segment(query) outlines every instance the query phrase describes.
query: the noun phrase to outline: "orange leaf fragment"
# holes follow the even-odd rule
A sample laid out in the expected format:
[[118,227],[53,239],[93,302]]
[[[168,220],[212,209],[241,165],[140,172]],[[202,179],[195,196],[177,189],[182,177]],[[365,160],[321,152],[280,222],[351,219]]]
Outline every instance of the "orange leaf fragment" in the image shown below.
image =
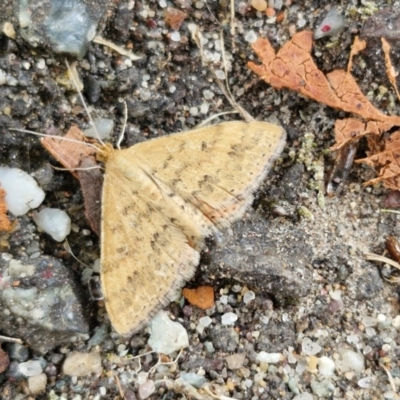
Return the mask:
[[12,229],[12,224],[10,220],[8,219],[7,214],[7,205],[5,201],[5,197],[6,193],[4,189],[0,188],[0,232],[10,232]]
[[364,40],[360,40],[358,36],[356,36],[352,45],[351,48],[347,70],[348,73],[350,73],[352,69],[352,63],[354,56],[366,48],[366,41]]
[[389,80],[396,92],[398,98],[400,99],[400,95],[396,84],[396,77],[398,76],[398,72],[395,69],[391,61],[390,54],[391,47],[389,43],[384,39],[386,38],[381,38],[382,44],[382,48],[384,52],[385,58],[386,72]]
[[204,310],[214,307],[214,291],[212,287],[208,286],[201,286],[195,289],[184,288],[182,291],[182,294],[187,301],[192,305]]
[[184,12],[172,7],[168,7],[166,10],[165,20],[166,24],[170,26],[173,30],[179,30],[184,20],[187,16],[188,15]]
[[290,41],[284,44],[276,55],[268,39],[258,38],[252,45],[254,51],[262,59],[262,65],[258,65],[252,62],[248,62],[248,67],[261,77],[265,81],[275,88],[279,89],[284,88],[291,89],[312,99],[335,108],[341,108],[341,101],[336,96],[323,73],[318,68],[311,57],[312,41],[312,32],[308,31],[302,31],[294,35]]

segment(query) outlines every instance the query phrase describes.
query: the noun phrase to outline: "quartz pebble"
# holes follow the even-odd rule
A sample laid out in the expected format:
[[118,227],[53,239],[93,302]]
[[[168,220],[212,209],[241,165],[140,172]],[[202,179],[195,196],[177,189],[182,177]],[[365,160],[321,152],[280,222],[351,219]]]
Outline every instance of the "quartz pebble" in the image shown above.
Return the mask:
[[251,4],[253,8],[254,8],[258,11],[264,11],[267,7],[267,2],[264,0],[252,0]]
[[151,396],[154,392],[156,388],[155,387],[155,383],[151,380],[149,380],[139,386],[139,393],[140,399],[145,399]]
[[158,353],[166,354],[167,355],[173,352],[189,346],[189,342],[188,335],[184,327],[178,322],[171,321],[167,313],[161,310],[153,319],[150,324],[150,330],[151,334],[148,343],[152,350]]
[[248,304],[249,303],[255,299],[255,293],[252,291],[248,291],[244,294],[243,299],[244,304]]
[[331,376],[334,375],[335,368],[335,364],[333,360],[328,357],[324,356],[322,356],[319,360],[318,365],[318,369],[321,375],[327,376]]
[[227,356],[225,359],[228,367],[228,368],[232,370],[238,369],[242,367],[244,363],[246,356],[246,354],[244,353],[238,353]]
[[13,215],[18,216],[24,215],[26,213],[31,209],[37,208],[41,204],[45,197],[44,191],[40,188],[35,180],[25,172],[17,168],[0,167],[0,183],[3,189],[5,189],[6,193],[5,199],[7,204],[8,209]]
[[321,346],[316,343],[312,342],[311,339],[310,339],[306,337],[306,338],[303,339],[302,344],[302,350],[305,355],[314,355],[318,354],[321,350]]
[[182,379],[191,385],[196,388],[200,388],[207,383],[207,381],[205,377],[196,373],[192,372],[187,372],[189,373],[180,373],[180,378]]
[[259,362],[263,363],[274,364],[279,363],[282,357],[281,353],[268,353],[264,351],[262,351],[257,355],[256,360]]
[[31,395],[38,395],[45,391],[47,383],[47,378],[46,374],[42,373],[38,374],[40,375],[33,376],[28,378],[27,383],[28,388]]
[[233,325],[236,321],[238,318],[236,314],[232,312],[229,312],[222,315],[221,320],[222,325]]
[[42,373],[43,371],[41,363],[39,360],[30,360],[19,364],[19,370],[22,375],[26,377],[30,377],[38,375]]
[[102,140],[109,140],[114,130],[114,122],[112,119],[106,118],[98,118],[93,121],[94,123],[94,128],[93,126],[87,129],[83,132],[86,137],[89,137],[97,139],[99,138]]
[[364,356],[349,349],[342,349],[338,352],[341,354],[341,360],[336,360],[336,367],[340,372],[345,373],[343,372],[353,371],[359,373],[364,370]]
[[55,241],[61,242],[68,236],[71,230],[71,219],[65,211],[57,209],[49,208],[44,208],[37,214],[33,218],[38,227],[43,231],[50,235]]
[[62,370],[65,375],[74,376],[85,376],[94,372],[96,375],[100,375],[102,371],[101,356],[99,352],[92,352],[88,353],[80,352],[73,352],[68,354],[65,360],[63,365]]
[[205,328],[209,326],[212,322],[212,320],[210,317],[206,316],[205,317],[201,317],[199,320],[199,324],[197,326],[196,330],[201,334],[203,333],[204,329]]

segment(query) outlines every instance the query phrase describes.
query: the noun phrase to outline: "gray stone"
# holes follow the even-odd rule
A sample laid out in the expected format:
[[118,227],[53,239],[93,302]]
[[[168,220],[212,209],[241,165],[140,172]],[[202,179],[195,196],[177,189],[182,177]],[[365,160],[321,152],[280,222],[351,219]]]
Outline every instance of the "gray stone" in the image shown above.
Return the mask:
[[70,340],[75,334],[88,332],[89,328],[87,317],[88,309],[84,302],[80,287],[77,283],[72,272],[65,267],[59,260],[51,257],[43,256],[34,259],[24,258],[16,260],[3,254],[0,258],[0,273],[3,277],[1,284],[0,297],[0,324],[5,335],[22,338],[32,349],[40,353],[44,353],[57,346]]

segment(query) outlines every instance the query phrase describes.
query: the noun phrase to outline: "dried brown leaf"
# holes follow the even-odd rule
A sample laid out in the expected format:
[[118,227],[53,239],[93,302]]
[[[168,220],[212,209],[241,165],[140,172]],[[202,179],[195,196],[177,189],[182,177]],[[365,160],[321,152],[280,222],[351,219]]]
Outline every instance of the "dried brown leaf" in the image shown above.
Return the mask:
[[[96,150],[86,145],[84,141],[86,138],[77,126],[72,126],[64,137],[59,139],[56,139],[47,137],[42,139],[41,143],[52,155],[56,159],[77,178],[80,182],[84,199],[85,211],[86,216],[94,232],[100,235],[101,207],[101,192],[103,181],[103,176],[99,169],[75,170],[78,168],[91,168],[98,165],[94,155]],[[63,138],[76,140],[83,143],[70,142],[63,140]]]
[[76,140],[82,142],[82,144],[74,142],[65,141],[61,136],[59,140],[50,137],[46,137],[41,140],[41,143],[50,154],[67,169],[76,177],[78,178],[78,176],[74,170],[80,166],[81,160],[85,157],[92,157],[94,161],[95,150],[84,143],[85,137],[79,128],[74,124],[63,138]]

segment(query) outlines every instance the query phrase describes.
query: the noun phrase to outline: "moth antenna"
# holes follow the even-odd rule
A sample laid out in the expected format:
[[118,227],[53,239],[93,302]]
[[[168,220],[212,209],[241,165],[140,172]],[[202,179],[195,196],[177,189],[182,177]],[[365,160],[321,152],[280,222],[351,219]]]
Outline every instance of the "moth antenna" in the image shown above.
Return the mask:
[[118,150],[121,150],[120,145],[123,139],[127,123],[128,114],[127,105],[125,101],[123,101],[124,107],[124,123],[120,134],[117,142],[116,146]]
[[89,111],[86,103],[80,90],[78,84],[70,66],[67,60],[65,58],[65,63],[66,63],[70,80],[72,81],[83,105],[90,121],[90,123],[96,133],[97,139],[102,145],[106,145],[105,144],[100,137],[96,127]]
[[201,41],[201,34],[198,28],[192,32],[192,36],[200,51],[201,56],[203,64],[207,64],[209,68],[216,80],[216,82],[223,93],[229,102],[236,111],[248,122],[253,122],[254,118],[235,101],[231,92],[229,88],[227,65],[226,61],[225,48],[223,34],[221,31],[221,49],[222,55],[225,74],[225,82],[226,88],[218,77],[214,69],[206,59],[204,54],[203,47]]
[[9,128],[9,130],[14,131],[31,134],[33,135],[42,137],[47,138],[51,138],[56,139],[62,141],[67,141],[79,144],[83,144],[83,143],[87,146],[94,148],[97,152],[98,148],[98,147],[92,144],[83,142],[78,140],[67,138],[60,136],[44,134],[45,133],[39,133],[34,131],[16,128]]
[[231,18],[230,23],[231,27],[230,31],[232,39],[232,48],[236,47],[235,46],[235,44],[234,39],[236,35],[235,34],[236,23],[235,14],[235,4],[234,0],[231,0],[230,3]]
[[[236,102],[230,90],[230,88],[228,78],[227,62],[226,58],[223,32],[222,30],[220,35],[221,45],[221,50],[225,75],[225,80],[226,92],[224,92],[224,93],[228,100],[231,104],[242,116],[247,122],[251,122],[255,119],[244,109]],[[220,83],[220,87],[223,86],[221,81],[218,79]],[[215,76],[215,71],[214,74]]]
[[239,112],[237,111],[227,111],[225,112],[221,112],[211,116],[196,126],[196,129],[206,126],[208,123],[217,118],[223,115],[231,114],[235,114]]

